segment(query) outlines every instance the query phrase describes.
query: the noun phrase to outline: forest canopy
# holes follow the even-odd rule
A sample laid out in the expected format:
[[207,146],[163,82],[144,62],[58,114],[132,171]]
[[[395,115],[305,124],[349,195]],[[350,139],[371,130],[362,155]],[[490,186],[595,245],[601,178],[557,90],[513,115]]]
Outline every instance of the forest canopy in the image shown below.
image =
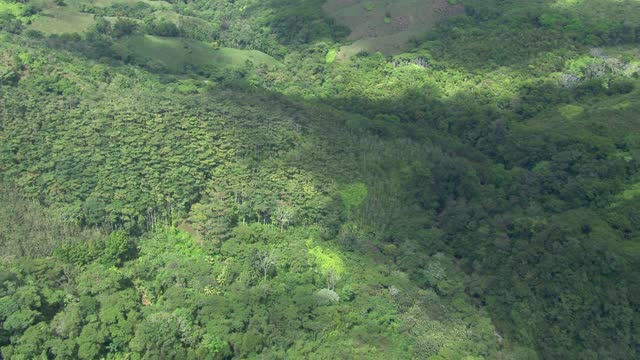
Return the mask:
[[640,355],[640,13],[640,1],[569,0],[500,1],[494,0],[373,1],[269,0],[122,1],[118,0],[0,0],[0,357],[8,359],[168,359],[303,358],[430,359],[634,359]]

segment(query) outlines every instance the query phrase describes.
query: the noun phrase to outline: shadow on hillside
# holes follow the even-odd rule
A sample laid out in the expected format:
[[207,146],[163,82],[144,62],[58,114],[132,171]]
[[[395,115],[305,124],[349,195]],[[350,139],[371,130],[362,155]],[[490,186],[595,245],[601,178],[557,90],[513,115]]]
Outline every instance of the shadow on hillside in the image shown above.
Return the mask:
[[[440,250],[461,259],[460,264],[471,277],[478,272],[484,279],[473,278],[480,284],[467,284],[467,292],[478,297],[483,305],[504,297],[507,304],[513,295],[510,289],[515,287],[521,299],[536,299],[533,305],[560,296],[537,282],[554,283],[556,274],[541,265],[553,253],[568,257],[575,249],[566,244],[571,236],[581,236],[592,231],[586,222],[577,234],[561,235],[533,243],[534,235],[546,226],[547,217],[582,206],[592,206],[612,190],[602,185],[603,179],[613,183],[623,181],[636,163],[621,164],[607,158],[608,153],[584,139],[570,139],[553,142],[541,135],[513,133],[512,124],[536,113],[536,109],[550,105],[544,95],[565,91],[559,87],[550,89],[541,84],[520,94],[520,107],[504,111],[492,105],[474,103],[474,95],[460,94],[449,99],[437,99],[415,91],[379,101],[355,97],[336,97],[321,103],[310,103],[247,87],[232,88],[232,94],[224,98],[229,109],[248,108],[257,115],[250,119],[238,115],[236,123],[224,125],[234,130],[251,130],[258,135],[236,139],[241,156],[252,157],[256,167],[266,160],[281,159],[283,166],[307,170],[320,181],[346,184],[362,181],[370,187],[369,197],[360,209],[341,220],[364,225],[370,232],[350,237],[345,235],[343,229],[332,229],[341,246],[350,251],[360,251],[382,263],[391,257],[420,284],[427,286],[424,269],[428,266],[428,256]],[[509,44],[519,51],[515,62],[500,57],[501,49],[461,60],[458,64],[475,71],[474,61],[494,61],[496,65],[519,66],[529,61],[533,53],[518,31],[509,32]],[[470,37],[445,38],[441,54],[456,55],[456,43],[473,41],[483,36],[474,34]],[[283,143],[276,122],[304,138],[304,143],[286,142],[284,150],[270,145]],[[555,29],[548,38],[532,48],[552,52],[557,46],[560,34]],[[494,306],[488,310],[504,327],[509,315]],[[504,38],[494,37],[479,43],[482,47],[504,45]],[[489,289],[491,281],[504,281],[510,288]],[[540,26],[534,18],[525,23],[534,35]],[[561,315],[578,312],[560,305],[554,308]],[[544,161],[560,166],[559,170],[545,164],[534,170],[534,166]],[[555,178],[565,179],[567,184],[546,184]],[[277,114],[294,114],[286,122],[278,118]],[[529,294],[525,281],[541,293]],[[552,276],[549,280],[539,280],[538,276]],[[595,257],[600,249],[585,254]],[[207,96],[219,97],[224,90]],[[463,52],[476,52],[463,46]],[[528,252],[529,245],[539,252]],[[487,259],[498,260],[491,266]],[[572,203],[573,196],[582,198]],[[276,112],[261,116],[275,108]],[[507,280],[495,280],[498,275]],[[558,265],[566,258],[559,257]],[[523,110],[529,104],[532,110]]]
[[629,0],[613,2],[605,0],[589,0],[578,2],[570,2],[551,0],[540,0],[524,3],[514,0],[512,5],[480,1],[469,1],[466,5],[466,17],[454,18],[426,36],[428,43],[426,47],[437,58],[462,67],[472,72],[482,69],[495,69],[501,67],[517,69],[525,69],[530,66],[537,66],[540,60],[557,52],[580,51],[599,46],[633,44],[640,40],[640,22],[635,14],[640,13],[640,2]]

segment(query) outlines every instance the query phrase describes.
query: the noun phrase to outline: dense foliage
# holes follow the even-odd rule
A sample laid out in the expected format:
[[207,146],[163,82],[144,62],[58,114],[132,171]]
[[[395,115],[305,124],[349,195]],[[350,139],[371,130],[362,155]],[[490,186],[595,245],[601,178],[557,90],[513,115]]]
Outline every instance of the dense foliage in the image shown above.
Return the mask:
[[[346,60],[339,55],[349,30],[321,11],[322,1],[253,0],[32,3],[0,1],[0,346],[3,358],[134,358],[227,358],[630,359],[640,356],[640,118],[639,4],[633,1],[510,1],[462,0],[466,14],[449,18],[424,36],[413,39],[413,51],[396,55],[361,52]],[[56,13],[92,22],[75,34],[57,30]],[[160,61],[163,49],[172,55]]]

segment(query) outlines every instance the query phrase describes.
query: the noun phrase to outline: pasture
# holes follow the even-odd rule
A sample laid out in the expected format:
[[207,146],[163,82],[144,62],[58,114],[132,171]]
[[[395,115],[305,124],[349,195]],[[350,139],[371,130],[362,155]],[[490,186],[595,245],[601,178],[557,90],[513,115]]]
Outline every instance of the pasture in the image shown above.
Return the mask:
[[138,59],[159,62],[171,72],[181,71],[187,65],[219,65],[223,67],[243,66],[248,60],[257,66],[264,65],[276,66],[280,64],[277,60],[268,55],[256,50],[244,50],[229,48],[215,48],[203,42],[179,38],[170,38],[147,35],[137,35],[122,39],[121,43]]
[[92,5],[103,7],[107,7],[113,4],[121,3],[132,4],[142,2],[160,10],[163,9],[171,9],[174,7],[170,3],[165,1],[143,0],[93,0]]
[[51,7],[41,12],[28,28],[35,30],[40,31],[46,34],[80,33],[86,30],[95,23],[94,16],[91,14],[82,13],[65,7]]
[[420,36],[432,28],[440,21],[448,17],[463,13],[464,9],[459,5],[453,5],[445,0],[402,0],[398,1],[382,0],[329,0],[323,7],[324,11],[335,19],[339,23],[348,27],[351,31],[348,39],[354,41],[351,45],[343,46],[338,55],[338,59],[345,59],[361,51],[374,52],[381,52],[388,55],[399,54],[408,49],[411,38]]
[[[129,3],[144,2],[158,9],[158,11],[172,9],[172,5],[165,1],[137,0],[94,0],[90,1],[82,0],[65,0],[65,6],[57,6],[53,0],[30,0],[29,3],[43,10],[35,18],[28,28],[48,34],[77,33],[82,33],[91,27],[96,22],[92,14],[81,12],[81,5],[86,4],[101,7],[106,7],[118,3]],[[0,11],[2,7],[0,4]]]

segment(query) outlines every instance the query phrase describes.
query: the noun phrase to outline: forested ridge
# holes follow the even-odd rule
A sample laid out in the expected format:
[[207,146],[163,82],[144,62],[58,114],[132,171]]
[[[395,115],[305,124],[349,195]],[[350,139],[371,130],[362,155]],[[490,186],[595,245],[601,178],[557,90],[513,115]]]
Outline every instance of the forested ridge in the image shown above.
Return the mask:
[[[629,0],[435,1],[418,4],[410,1],[258,0],[168,1],[0,0],[0,354],[5,359],[230,359],[234,358],[501,359],[634,359],[640,357],[640,96],[640,2]],[[370,32],[359,34],[350,18],[370,21]]]

